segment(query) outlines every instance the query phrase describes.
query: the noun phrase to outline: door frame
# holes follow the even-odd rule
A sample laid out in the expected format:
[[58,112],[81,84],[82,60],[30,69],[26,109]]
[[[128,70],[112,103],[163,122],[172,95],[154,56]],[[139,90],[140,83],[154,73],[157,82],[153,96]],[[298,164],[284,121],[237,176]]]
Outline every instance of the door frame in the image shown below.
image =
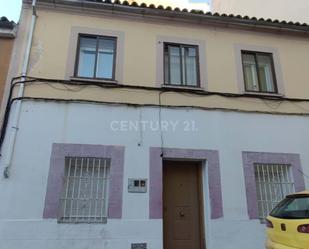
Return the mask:
[[204,224],[204,244],[206,248],[207,249],[211,249],[210,242],[211,227],[210,223],[211,219],[211,213],[210,196],[209,183],[208,179],[209,175],[208,170],[208,161],[206,160],[201,160],[201,172],[202,176],[201,176],[203,191],[203,212],[204,218],[202,219]]
[[[181,148],[151,147],[149,149],[149,205],[149,219],[157,219],[162,221],[163,217],[163,193],[162,189],[163,181],[163,160],[176,160],[201,161],[203,166],[203,176],[204,198],[204,224],[206,233],[205,236],[207,249],[211,249],[212,245],[211,235],[212,233],[211,220],[223,218],[223,200],[221,182],[220,162],[218,150]],[[163,247],[163,238],[162,240],[162,249]]]
[[[197,174],[198,178],[198,186],[199,194],[198,192],[199,204],[199,217],[201,222],[199,223],[200,237],[200,241],[201,249],[209,249],[209,236],[210,218],[209,191],[207,182],[208,176],[207,164],[207,160],[182,159],[172,158],[167,158],[162,160],[163,173],[164,171],[164,166],[165,162],[178,162],[176,161],[183,162],[196,163],[198,170]],[[164,245],[164,235],[163,237],[162,244]],[[162,190],[164,191],[164,186],[162,181],[163,186]],[[163,216],[162,221],[164,225]]]

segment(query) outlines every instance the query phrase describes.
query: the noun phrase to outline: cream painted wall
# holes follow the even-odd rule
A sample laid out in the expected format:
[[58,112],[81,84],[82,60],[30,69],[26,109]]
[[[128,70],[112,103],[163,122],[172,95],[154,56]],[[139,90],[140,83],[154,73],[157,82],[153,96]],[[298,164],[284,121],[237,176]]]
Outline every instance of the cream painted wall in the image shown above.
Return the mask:
[[213,12],[228,13],[239,14],[267,18],[291,21],[298,22],[302,22],[309,23],[309,0],[293,0],[295,1],[287,0],[212,0],[212,6],[211,8]]
[[[191,106],[206,109],[223,109],[233,111],[256,112],[270,113],[301,114],[308,114],[309,110],[309,102],[299,102],[295,103],[287,101],[272,102],[259,99],[245,98],[228,98],[216,95],[206,96],[194,96],[193,94],[172,92],[160,93],[160,91],[152,91],[133,89],[114,89],[102,88],[94,86],[90,87],[79,86],[73,87],[64,86],[61,84],[52,84],[47,85],[43,83],[39,82],[37,83],[27,84],[24,95],[28,97],[39,98],[60,98],[64,100],[70,100],[74,99],[78,100],[82,99],[90,101],[96,101],[112,103],[119,103],[143,105],[159,105],[159,94],[161,101],[161,105],[170,106]],[[17,93],[15,90],[15,97]]]
[[76,26],[125,32],[125,37],[123,82],[119,83],[135,85],[156,86],[156,43],[158,36],[168,36],[180,38],[187,38],[204,41],[206,45],[206,53],[199,56],[206,56],[207,67],[201,70],[207,70],[208,78],[208,90],[213,91],[239,93],[236,65],[235,44],[241,44],[274,48],[278,50],[282,69],[286,96],[306,98],[308,96],[309,88],[308,80],[309,76],[308,66],[309,60],[309,40],[302,37],[228,29],[206,26],[197,26],[181,24],[147,22],[143,18],[143,22],[130,19],[123,19],[104,16],[84,16],[76,14],[67,14],[42,10],[38,10],[38,20],[34,36],[29,75],[48,78],[57,78],[64,79],[66,70],[66,65],[68,58],[68,50],[70,45],[70,34],[72,27]]

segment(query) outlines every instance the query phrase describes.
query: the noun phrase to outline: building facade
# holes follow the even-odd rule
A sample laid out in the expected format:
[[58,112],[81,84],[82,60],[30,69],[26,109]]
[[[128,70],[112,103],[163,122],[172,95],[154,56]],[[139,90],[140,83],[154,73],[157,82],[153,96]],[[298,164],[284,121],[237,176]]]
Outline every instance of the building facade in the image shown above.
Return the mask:
[[259,21],[252,19],[205,14],[198,11],[189,12],[125,2],[49,0],[30,1],[24,0],[17,45],[20,51],[14,60],[15,78],[10,91],[11,105],[6,110],[4,131],[1,137],[0,169],[4,174],[0,181],[0,249],[44,248],[107,249],[142,248],[153,249],[195,248],[222,249],[261,249],[264,245],[265,216],[286,194],[308,188],[309,162],[309,140],[308,61],[309,55],[308,26],[293,24]]
[[309,10],[309,2],[305,0],[290,1],[288,0],[252,0],[248,1],[244,0],[212,0],[211,6],[211,10],[215,12],[248,16],[254,16],[258,18],[262,18],[266,19],[270,18],[274,20],[289,21],[295,22],[308,23],[309,22],[309,18],[307,14]]
[[2,103],[3,95],[6,82],[11,59],[12,52],[14,41],[16,34],[16,25],[13,21],[9,21],[6,17],[1,17],[0,20],[0,74],[0,103]]

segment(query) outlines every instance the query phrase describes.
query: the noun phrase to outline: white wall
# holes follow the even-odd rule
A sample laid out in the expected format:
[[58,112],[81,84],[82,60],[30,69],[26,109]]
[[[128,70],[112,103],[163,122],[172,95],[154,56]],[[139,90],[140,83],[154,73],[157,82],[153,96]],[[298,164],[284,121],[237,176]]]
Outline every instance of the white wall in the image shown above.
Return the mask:
[[213,12],[218,12],[222,13],[246,15],[253,17],[254,16],[260,18],[262,17],[267,19],[269,18],[289,21],[309,23],[309,1],[307,0],[249,0],[212,0],[212,6],[211,8]]
[[[136,108],[83,104],[65,104],[24,102],[20,122],[15,154],[12,166],[11,179],[0,179],[0,249],[42,249],[74,249],[128,249],[132,242],[148,242],[148,249],[162,249],[162,220],[149,220],[148,194],[127,194],[127,179],[131,177],[142,178],[149,178],[149,146],[161,146],[160,132],[156,131],[141,132],[137,131],[112,131],[110,125],[112,121],[136,121],[141,120],[158,121],[159,111],[155,108]],[[210,249],[262,249],[264,242],[264,226],[255,221],[248,221],[241,151],[248,151],[300,153],[302,165],[306,174],[309,175],[309,117],[279,116],[214,111],[162,109],[162,120],[178,122],[176,130],[163,133],[163,147],[219,150],[224,210],[224,218],[212,221],[208,230],[210,241]],[[104,225],[73,225],[57,224],[56,220],[42,220],[51,151],[51,146],[53,142],[62,143],[101,144],[106,145],[122,145],[126,147],[125,156],[123,211],[123,220],[110,220]],[[194,121],[198,131],[183,131],[185,121]],[[3,168],[1,163],[0,173],[2,174]],[[307,188],[309,183],[307,178]]]

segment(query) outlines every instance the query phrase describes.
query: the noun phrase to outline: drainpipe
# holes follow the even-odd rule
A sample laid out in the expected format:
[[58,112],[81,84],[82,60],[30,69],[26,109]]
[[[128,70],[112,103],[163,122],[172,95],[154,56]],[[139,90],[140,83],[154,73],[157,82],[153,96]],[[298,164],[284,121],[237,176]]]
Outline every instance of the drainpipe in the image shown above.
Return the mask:
[[[16,102],[14,115],[11,127],[10,126],[11,134],[11,135],[8,142],[8,148],[7,155],[4,162],[4,171],[3,173],[5,178],[9,178],[10,174],[10,170],[13,156],[14,155],[15,145],[18,129],[19,121],[21,110],[22,104],[22,100],[21,100],[16,101]],[[23,97],[25,84],[23,83],[26,79],[28,68],[31,49],[34,31],[37,17],[36,12],[36,0],[32,0],[32,16],[30,30],[27,42],[26,52],[25,55],[21,74],[22,78],[21,79],[21,83],[19,84],[18,97],[19,98]]]

